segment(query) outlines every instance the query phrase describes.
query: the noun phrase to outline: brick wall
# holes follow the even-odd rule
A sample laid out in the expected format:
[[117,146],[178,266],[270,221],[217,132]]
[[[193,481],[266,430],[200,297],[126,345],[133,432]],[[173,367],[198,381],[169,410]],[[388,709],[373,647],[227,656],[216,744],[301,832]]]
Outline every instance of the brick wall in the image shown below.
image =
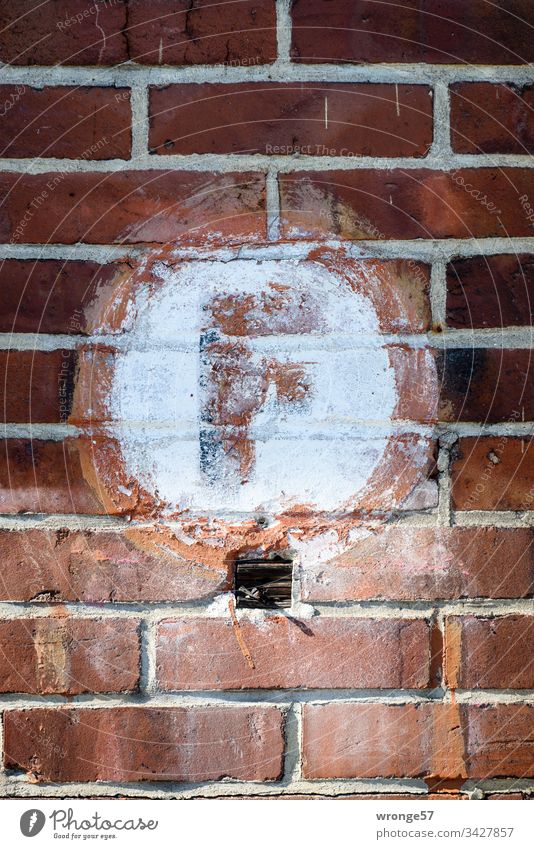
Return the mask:
[[[534,792],[534,608],[534,448],[534,387],[530,372],[534,254],[533,10],[530,2],[327,0],[197,2],[122,0],[1,1],[0,173],[0,366],[5,448],[0,457],[0,687],[4,754],[0,790],[4,796],[336,797],[491,797]],[[188,367],[167,356],[176,327],[187,336],[186,300],[170,301],[169,321],[135,324],[145,302],[158,302],[160,266],[171,269],[170,294],[190,291],[180,269],[193,261],[201,289],[206,261],[217,276],[209,312],[219,335],[203,339],[200,384],[210,386],[202,421],[217,431],[202,456],[209,476],[219,456],[229,463],[228,480],[245,485],[262,436],[251,435],[250,423],[272,396],[281,422],[300,412],[310,390],[299,349],[333,317],[321,305],[323,283],[308,287],[310,267],[351,280],[355,293],[373,306],[373,339],[364,350],[385,352],[395,391],[381,463],[345,508],[330,504],[356,478],[377,432],[359,388],[376,365],[375,353],[349,360],[347,335],[361,332],[348,297],[314,361],[316,384],[328,368],[328,387],[343,373],[348,399],[359,398],[361,458],[339,424],[321,425],[333,459],[298,431],[293,455],[289,436],[266,478],[326,467],[304,505],[257,511],[232,500],[230,484],[213,507],[199,499],[183,513],[187,485],[169,459],[181,450],[167,423],[161,409],[174,391],[173,422],[185,416]],[[235,558],[277,552],[293,557],[292,609],[280,612],[236,611],[232,593]],[[284,302],[228,296],[234,281],[260,266],[294,286]],[[137,443],[125,424],[133,384],[151,432]],[[132,338],[146,351],[120,385],[116,374]],[[126,434],[132,441],[136,474],[126,460]],[[168,471],[165,491],[146,480]],[[172,509],[165,493],[179,491]]]

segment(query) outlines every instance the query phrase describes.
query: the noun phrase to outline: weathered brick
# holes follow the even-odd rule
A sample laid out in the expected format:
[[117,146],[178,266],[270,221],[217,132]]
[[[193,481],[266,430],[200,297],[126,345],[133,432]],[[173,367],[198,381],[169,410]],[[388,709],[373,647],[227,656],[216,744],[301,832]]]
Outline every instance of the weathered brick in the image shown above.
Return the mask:
[[534,688],[534,617],[515,615],[494,617],[456,616],[447,618],[445,636],[445,673],[448,686],[452,688],[491,688],[528,689]]
[[17,65],[111,65],[129,60],[128,47],[124,32],[127,21],[128,0],[116,0],[110,2],[79,0],[55,0],[44,5],[33,0],[21,0],[15,5],[6,0],[0,0],[0,25],[3,34],[0,58],[2,62]]
[[456,456],[452,468],[453,485],[452,490],[453,505],[460,510],[511,510],[522,511],[534,509],[534,443],[528,439],[497,436],[498,437],[463,438],[458,441]]
[[454,150],[459,153],[505,153],[528,154],[534,152],[534,130],[530,117],[534,104],[534,85],[521,87],[510,84],[478,83],[458,83],[451,87],[451,142]]
[[534,419],[534,384],[532,380],[532,352],[527,349],[449,348],[437,354],[437,361],[440,389],[439,419],[443,421],[505,422],[518,420],[518,411],[522,411],[519,418],[528,421]]
[[231,0],[222,4],[215,4],[210,0],[195,0],[193,5],[185,0],[152,0],[148,6],[144,0],[129,0],[127,39],[130,59],[142,64],[184,65],[221,63],[225,65],[246,67],[272,62],[276,57],[276,28],[275,3],[271,0]]
[[[97,332],[101,327],[95,326],[94,317],[98,312],[96,308],[100,301],[109,301],[127,266],[120,262],[101,264],[96,262],[51,260],[5,260],[0,263],[0,333],[40,333],[87,334]],[[104,332],[110,332],[110,328],[106,327]]]
[[225,619],[197,619],[168,620],[160,624],[157,641],[157,675],[161,688],[176,690],[279,688],[424,688],[430,686],[429,676],[430,644],[428,622],[421,620],[365,619],[320,617],[307,622],[285,617],[274,617],[257,624],[243,617],[239,622],[240,638],[245,644],[254,665],[252,669],[236,637],[235,628],[230,615]]
[[126,159],[130,156],[131,136],[130,90],[125,88],[75,87],[61,86],[38,89],[22,86],[2,85],[0,89],[0,114],[2,109],[6,112],[6,119],[0,122],[0,155],[7,157],[54,157],[90,160],[99,160],[119,158]]
[[189,553],[187,545],[179,541],[171,530],[162,526],[132,527],[115,531],[70,531],[65,528],[54,530],[0,531],[0,558],[2,565],[2,579],[0,583],[0,599],[10,601],[82,601],[92,603],[142,601],[188,601],[210,597],[229,589],[232,579],[231,564],[222,562],[203,563]]
[[204,243],[209,233],[210,241],[265,237],[264,176],[250,173],[216,175],[211,173],[167,171],[128,171],[108,173],[51,173],[32,175],[0,173],[0,198],[4,207],[3,223],[0,227],[0,239],[17,243],[58,242],[68,244],[78,242],[101,243],[118,242],[125,243],[150,242],[163,243],[175,240]]
[[281,777],[284,745],[281,711],[274,707],[248,707],[236,705],[230,707],[184,707],[168,708],[128,707],[105,709],[62,708],[25,711],[7,711],[4,715],[5,747],[5,765],[8,769],[25,770],[35,781],[186,781],[193,782],[231,778],[243,780],[274,780]]
[[282,234],[290,238],[334,236],[343,239],[372,239],[463,238],[501,236],[525,236],[531,234],[531,223],[524,212],[520,198],[526,195],[534,198],[534,171],[520,168],[480,168],[451,171],[415,170],[380,171],[363,169],[355,171],[295,172],[280,175]]
[[346,552],[328,557],[307,558],[303,563],[301,582],[304,601],[336,601],[370,599],[390,599],[409,600],[474,597],[507,598],[531,597],[534,593],[534,533],[531,529],[477,528],[408,528],[388,526],[382,528],[359,530],[359,538]]
[[534,321],[533,307],[534,301],[534,257],[529,254],[510,255],[480,256],[454,260],[447,268],[447,323],[454,328],[475,328],[532,325]]
[[119,478],[114,481],[114,490],[116,494],[116,503],[112,502],[95,480],[92,459],[93,451],[97,449],[98,440],[81,438],[67,438],[62,442],[34,439],[22,439],[12,438],[4,440],[4,449],[0,454],[0,512],[11,513],[27,512],[38,513],[72,513],[119,514],[133,510],[137,502],[138,487],[128,490],[125,485],[129,481]]
[[294,60],[304,62],[348,62],[355,63],[378,62],[426,62],[450,64],[521,64],[534,61],[534,47],[531,37],[534,15],[530,0],[509,0],[505,5],[489,4],[482,0],[434,0],[430,6],[411,0],[377,3],[371,0],[295,0],[292,5],[293,35],[292,53]]
[[168,65],[215,64],[253,66],[273,61],[276,56],[276,27],[274,2],[268,0],[232,0],[223,4],[214,4],[206,0],[195,0],[194,8],[184,0],[154,0],[148,5],[142,0],[97,0],[89,4],[84,0],[54,0],[45,7],[30,0],[20,0],[16,8],[6,0],[0,2],[0,25],[4,31],[0,61],[18,65],[114,65],[131,60],[143,64]]
[[77,364],[77,355],[75,350],[61,350],[49,352],[37,351],[0,351],[0,406],[4,423],[15,423],[66,422],[71,410]]
[[531,755],[533,736],[534,707],[527,705],[500,704],[496,706],[427,704],[334,703],[323,705],[304,705],[304,777],[309,778],[431,777],[457,780],[467,778],[486,779],[503,776],[530,778],[534,773],[534,766]]
[[301,154],[316,156],[425,156],[432,141],[432,102],[429,88],[425,86],[369,84],[287,83],[260,83],[234,85],[214,84],[171,85],[150,90],[150,147],[159,154],[246,153],[277,155]]
[[20,619],[0,622],[0,692],[73,695],[89,692],[131,691],[137,689],[139,681],[139,623],[134,620],[112,620],[70,619],[63,612],[50,618]]

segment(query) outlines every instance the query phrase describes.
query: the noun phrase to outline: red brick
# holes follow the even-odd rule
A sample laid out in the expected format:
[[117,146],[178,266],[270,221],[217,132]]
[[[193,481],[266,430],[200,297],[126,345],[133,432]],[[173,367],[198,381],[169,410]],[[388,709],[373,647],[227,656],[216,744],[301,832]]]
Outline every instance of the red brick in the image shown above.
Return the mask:
[[329,601],[380,599],[408,600],[474,597],[505,598],[531,597],[534,593],[534,533],[531,529],[471,528],[407,528],[391,526],[360,531],[360,539],[344,553],[328,558],[303,563],[301,583],[304,601]]
[[[0,264],[0,332],[11,333],[41,333],[86,334],[97,332],[100,328],[95,326],[93,319],[99,300],[108,301],[125,270],[129,270],[125,264],[119,263],[100,264],[96,262],[51,260],[3,260]],[[110,332],[110,328],[106,327],[104,332]]]
[[133,527],[112,531],[70,531],[65,528],[56,531],[34,530],[0,532],[0,557],[2,565],[2,578],[0,582],[0,599],[10,601],[82,601],[90,603],[141,601],[149,602],[168,601],[190,601],[210,597],[229,589],[232,577],[230,564],[218,563],[207,564],[197,561],[188,553],[186,544],[179,541],[170,529],[159,526],[141,528]]
[[424,688],[430,686],[429,675],[430,648],[428,623],[422,620],[364,619],[319,617],[305,622],[285,617],[269,618],[258,624],[243,617],[239,622],[240,637],[246,646],[254,664],[252,669],[237,640],[232,620],[229,614],[226,619],[185,618],[181,620],[168,620],[160,624],[157,641],[157,673],[160,686],[165,689],[180,690],[276,688]]
[[517,776],[523,778],[532,778],[534,774],[534,762],[532,758],[532,747],[534,743],[534,706],[525,704],[504,704],[493,707],[485,706],[465,706],[461,708],[464,728],[469,728],[468,742],[469,770],[470,775],[476,778]]
[[518,418],[517,411],[521,411],[521,418],[528,421],[534,419],[534,391],[532,353],[529,349],[486,349],[468,348],[460,349],[450,348],[437,355],[440,390],[439,418],[443,421],[508,422]]
[[159,154],[248,153],[283,155],[298,152],[309,155],[425,156],[432,141],[432,102],[429,88],[425,86],[370,84],[284,83],[247,83],[238,85],[214,84],[171,85],[160,88],[152,87],[150,95],[150,147]]
[[169,708],[127,707],[108,709],[59,708],[24,711],[9,711],[4,714],[5,744],[5,764],[8,769],[24,770],[36,781],[190,781],[216,780],[224,777],[246,780],[276,780],[282,773],[284,743],[281,712],[276,707],[248,707],[235,705],[231,707],[185,707]]
[[75,350],[60,350],[51,352],[35,351],[0,351],[0,405],[4,422],[15,423],[66,422],[71,410],[77,364],[77,355]]
[[137,689],[139,681],[139,623],[133,620],[110,620],[70,619],[58,614],[51,618],[21,619],[0,622],[0,692],[74,695],[89,692],[131,691]]
[[21,0],[15,5],[7,0],[0,0],[0,25],[3,34],[0,58],[2,62],[17,65],[111,65],[129,60],[128,52],[124,29],[126,25],[128,0],[89,3],[85,0],[55,0],[51,3],[37,3],[33,0]]
[[487,779],[500,776],[528,778],[534,776],[534,765],[531,755],[534,732],[534,707],[527,705],[505,705],[485,706],[423,703],[398,705],[373,703],[337,703],[304,706],[304,778],[433,777],[458,780],[466,778]]
[[[308,795],[287,793],[283,795],[264,795],[230,796],[226,795],[205,797],[211,799],[240,800],[275,800],[279,801],[292,800],[310,800],[317,801],[326,800],[330,801],[341,800],[389,800],[393,801],[410,800],[419,802],[437,799],[438,800],[466,800],[468,795],[439,793],[435,794],[399,794],[395,793],[385,794],[347,794],[325,795],[314,794]],[[524,798],[519,794],[512,794],[508,796],[504,795],[485,798]],[[201,796],[195,800],[201,800]]]
[[137,502],[137,490],[133,487],[131,496],[123,495],[116,487],[120,485],[124,490],[129,481],[119,478],[115,481],[116,503],[111,503],[94,478],[94,470],[92,462],[92,453],[95,448],[94,441],[83,438],[69,438],[61,442],[33,439],[4,439],[4,449],[0,454],[0,512],[9,513],[29,512],[34,513],[54,513],[121,514],[133,509]]
[[460,169],[449,172],[419,169],[382,171],[362,169],[353,171],[297,172],[280,175],[282,234],[290,238],[334,236],[343,239],[375,239],[460,238],[532,235],[531,225],[519,199],[525,195],[534,198],[534,170],[521,168],[481,169]]
[[211,241],[221,240],[265,237],[264,176],[252,173],[215,175],[210,173],[166,171],[129,171],[108,173],[51,173],[35,175],[0,174],[0,194],[4,207],[4,222],[0,227],[0,239],[17,243],[57,242],[67,244],[78,242],[101,243],[115,242],[126,243],[148,242],[163,243],[176,240],[205,243],[208,233]]
[[143,64],[185,65],[222,63],[232,65],[252,66],[273,61],[276,55],[276,32],[274,0],[235,0],[222,4],[214,4],[208,0],[195,0],[194,8],[185,0],[154,0],[148,5],[142,0],[114,0],[108,3],[101,0],[89,4],[84,0],[57,0],[44,6],[31,0],[19,0],[16,9],[6,0],[0,0],[0,25],[4,31],[1,61],[17,65],[114,65],[131,60]]
[[431,5],[422,4],[416,0],[388,1],[377,3],[371,0],[294,0],[292,7],[293,29],[293,58],[302,62],[426,62],[452,64],[522,64],[534,61],[534,45],[531,37],[534,15],[530,0],[509,0],[506,4],[499,5],[481,0],[433,0]]
[[445,643],[445,670],[447,683],[450,688],[489,688],[530,689],[534,687],[534,617],[515,615],[483,618],[473,616],[449,617],[446,622]]
[[459,153],[507,153],[528,154],[534,152],[534,129],[530,118],[534,104],[534,85],[520,87],[509,84],[471,83],[461,83],[451,86],[451,139],[453,150]]
[[532,800],[532,798],[526,794],[511,792],[513,793],[502,793],[486,794],[484,798],[487,800],[523,800],[528,799]]
[[498,437],[463,438],[459,440],[456,456],[452,468],[453,485],[452,490],[453,505],[460,510],[511,510],[522,511],[534,509],[534,443],[526,439],[497,436]]
[[528,254],[513,255],[482,256],[456,260],[447,267],[447,323],[454,328],[473,328],[517,326],[534,324],[534,258]]
[[130,89],[57,86],[40,89],[6,85],[0,87],[0,110],[6,111],[6,120],[0,122],[0,155],[8,157],[60,157],[89,160],[98,160],[119,158],[126,159],[130,156],[131,134]]
[[144,0],[128,0],[128,27],[127,36],[130,59],[142,64],[185,65],[218,63],[248,67],[271,62],[276,58],[276,30],[275,3],[271,0],[231,0],[222,4],[215,4],[210,0],[197,0],[192,4],[186,0],[152,0],[148,6]]

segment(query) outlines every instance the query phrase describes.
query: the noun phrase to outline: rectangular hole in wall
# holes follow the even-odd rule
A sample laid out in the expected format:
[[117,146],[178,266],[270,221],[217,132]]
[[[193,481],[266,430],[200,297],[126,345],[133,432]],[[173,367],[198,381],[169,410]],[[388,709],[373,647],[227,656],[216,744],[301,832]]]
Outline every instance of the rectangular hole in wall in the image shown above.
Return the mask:
[[275,555],[268,559],[248,559],[244,558],[236,561],[234,590],[238,608],[275,609],[280,608],[287,608],[291,607],[292,583],[292,561],[279,555]]

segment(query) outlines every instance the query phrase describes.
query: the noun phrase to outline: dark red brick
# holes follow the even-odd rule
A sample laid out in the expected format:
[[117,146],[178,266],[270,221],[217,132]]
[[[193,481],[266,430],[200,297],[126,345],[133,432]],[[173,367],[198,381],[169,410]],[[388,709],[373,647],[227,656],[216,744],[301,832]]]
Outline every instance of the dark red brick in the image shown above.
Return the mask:
[[532,235],[531,225],[520,199],[526,195],[534,199],[534,170],[521,168],[481,169],[460,169],[448,172],[418,169],[382,171],[368,170],[313,172],[295,172],[280,175],[283,235],[296,238],[309,236],[323,239],[326,235],[343,239],[375,239],[460,238]]
[[0,557],[2,565],[0,584],[0,599],[8,601],[80,601],[92,603],[142,601],[148,602],[188,601],[211,597],[230,588],[232,577],[232,564],[206,564],[193,559],[185,543],[181,543],[168,527],[131,527],[114,531],[70,531],[65,528],[56,531],[50,530],[0,531]]
[[51,260],[2,260],[0,264],[0,333],[39,333],[90,334],[98,330],[93,321],[94,308],[99,299],[110,299],[116,283],[127,268],[123,263],[100,264],[95,262]]
[[0,351],[0,408],[2,412],[2,420],[6,423],[37,423],[66,422],[70,414],[76,377],[77,355],[75,350],[61,350],[49,352],[31,350],[27,351]]
[[57,708],[5,712],[4,717],[5,743],[5,764],[8,769],[25,770],[34,781],[184,781],[193,782],[231,778],[243,780],[276,780],[282,773],[284,743],[281,712],[276,707],[249,707],[235,705],[230,707],[208,706],[166,708],[128,707],[107,709]]
[[443,421],[503,422],[534,419],[534,390],[532,353],[529,349],[451,348],[439,353],[437,359],[440,388],[440,403],[439,418]]
[[487,3],[483,0],[432,0],[432,4],[423,4],[415,0],[382,0],[378,3],[373,0],[294,0],[292,7],[293,31],[293,57],[298,62],[335,62],[368,63],[423,62],[453,64],[522,64],[534,61],[534,43],[532,37],[534,10],[529,0],[507,0],[506,4]]
[[451,86],[451,139],[453,150],[459,153],[494,153],[527,154],[534,152],[534,125],[531,117],[534,105],[534,85],[521,87],[510,84],[462,83]]
[[50,0],[46,3],[33,0],[20,0],[15,4],[5,0],[0,0],[0,27],[2,31],[2,45],[0,49],[0,61],[16,65],[114,65],[128,60],[128,46],[125,34],[128,0],[115,0],[111,2],[79,0]]
[[460,510],[503,510],[522,511],[534,509],[534,443],[529,439],[514,438],[505,436],[495,437],[463,438],[458,441],[456,457],[452,465],[453,485],[452,494],[454,506]]
[[195,172],[159,171],[131,171],[108,173],[51,173],[35,175],[0,174],[0,200],[4,208],[3,223],[0,227],[0,239],[17,243],[57,242],[67,244],[78,242],[101,243],[117,242],[124,243],[150,242],[163,243],[170,241],[205,242],[208,233],[211,240],[224,240],[265,237],[264,180],[262,175],[248,173],[219,175]]
[[422,620],[366,619],[319,617],[309,621],[275,617],[258,624],[243,618],[239,624],[240,633],[255,666],[251,668],[237,640],[232,620],[229,614],[227,619],[185,618],[181,620],[168,620],[160,624],[157,643],[157,673],[160,686],[165,689],[178,690],[280,688],[424,688],[429,686],[430,637],[428,623]]
[[0,86],[0,115],[3,108],[6,116],[0,123],[0,155],[7,157],[60,157],[89,160],[99,160],[119,158],[126,159],[130,157],[131,143],[130,89],[89,87],[46,87],[42,89],[8,85]]
[[0,692],[74,695],[89,692],[131,691],[137,689],[139,681],[139,623],[134,620],[117,619],[113,620],[70,619],[64,615],[56,615],[50,618],[20,619],[0,622]]
[[452,688],[485,688],[534,689],[534,617],[514,615],[496,617],[454,616],[446,619],[445,642],[445,672],[447,685]]
[[511,255],[483,256],[454,260],[447,268],[447,323],[454,328],[475,328],[532,325],[534,321],[533,305],[534,301],[534,257],[529,254]]
[[390,156],[425,156],[432,141],[432,100],[427,86],[308,83],[247,83],[239,85],[213,84],[171,85],[150,90],[150,146],[157,154],[234,153],[285,155],[300,152],[306,155],[352,156],[357,155]]
[[532,529],[478,528],[421,528],[388,526],[372,530],[360,530],[360,539],[344,553],[302,565],[302,591],[304,600],[324,602],[373,599],[390,599],[409,600],[474,597],[507,598],[531,597],[534,592],[534,533]]

